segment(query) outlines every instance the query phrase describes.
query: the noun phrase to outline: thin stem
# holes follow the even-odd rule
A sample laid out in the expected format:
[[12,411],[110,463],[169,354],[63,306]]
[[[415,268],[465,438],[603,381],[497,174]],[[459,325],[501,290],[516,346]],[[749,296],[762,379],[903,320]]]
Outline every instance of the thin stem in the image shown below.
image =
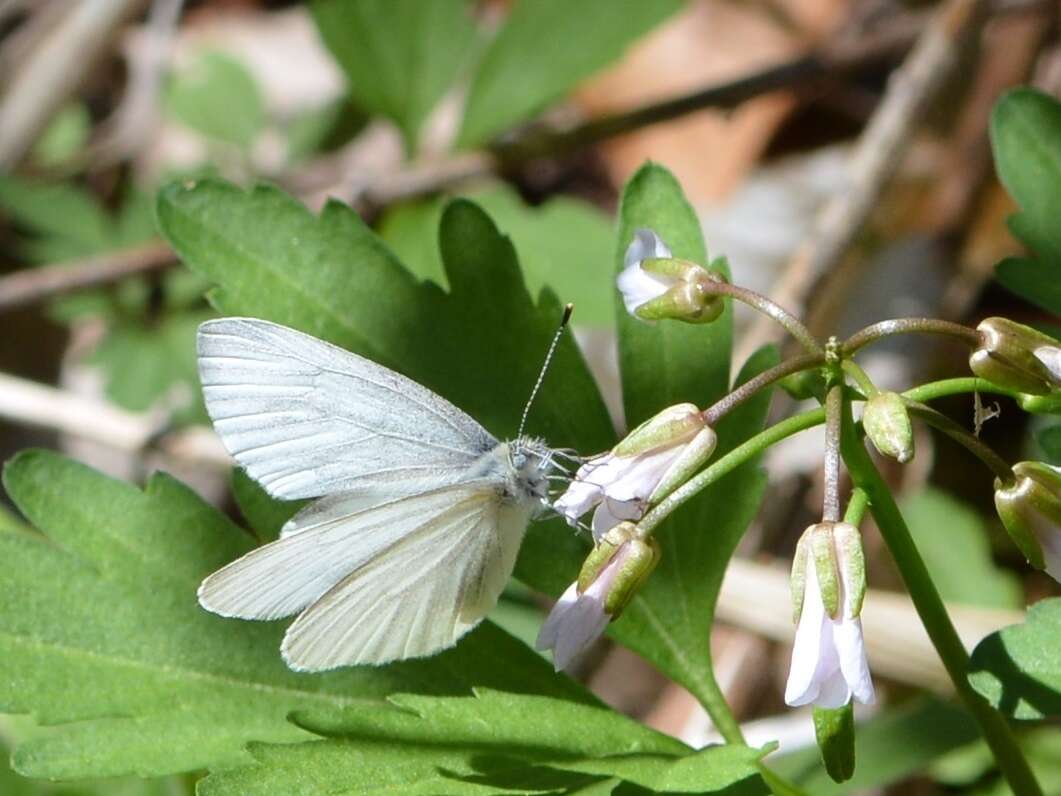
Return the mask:
[[925,318],[902,318],[883,321],[864,328],[847,339],[843,345],[843,356],[850,356],[862,348],[887,337],[900,334],[923,333],[942,335],[957,338],[976,348],[980,343],[980,337],[976,330],[963,325],[942,320]]
[[866,491],[859,487],[855,487],[852,491],[844,517],[844,522],[857,527],[861,524],[868,506],[869,500]]
[[856,362],[852,359],[845,359],[842,363],[843,370],[854,379],[860,389],[867,398],[877,394],[879,390],[864,369]]
[[920,402],[904,399],[905,404],[910,412],[916,415],[960,444],[977,457],[1002,480],[1009,481],[1013,478],[1011,467],[996,452],[959,424],[936,410]]
[[968,655],[947,613],[944,605],[889,489],[874,466],[856,431],[848,402],[844,400],[842,446],[843,456],[854,483],[868,494],[872,513],[896,563],[919,616],[951,679],[959,696],[978,722],[980,729],[1012,791],[1023,796],[1042,796],[1042,791],[1004,718],[987,704],[971,687],[967,680],[969,661]]
[[826,432],[823,469],[824,475],[824,492],[822,518],[824,522],[836,522],[840,520],[839,482],[840,478],[840,451],[843,393],[844,387],[842,381],[838,381],[829,388],[826,398]]
[[733,390],[701,413],[704,420],[709,426],[715,426],[722,417],[766,387],[790,375],[807,370],[820,365],[825,361],[821,354],[805,354],[785,361],[761,373]]
[[697,285],[705,294],[728,296],[742,302],[779,323],[811,354],[824,355],[824,348],[798,318],[768,298],[752,290],[734,285],[720,279],[713,278],[698,280]]
[[924,402],[959,394],[976,393],[984,393],[1005,395],[1016,399],[1022,394],[1017,391],[997,385],[985,379],[977,377],[959,377],[936,381],[905,391],[903,397],[915,401]]
[[796,433],[825,422],[825,408],[819,408],[786,419],[750,438],[714,462],[658,503],[636,524],[643,537],[650,536],[657,526],[673,511],[707,486],[728,474],[741,465],[761,454],[766,448]]

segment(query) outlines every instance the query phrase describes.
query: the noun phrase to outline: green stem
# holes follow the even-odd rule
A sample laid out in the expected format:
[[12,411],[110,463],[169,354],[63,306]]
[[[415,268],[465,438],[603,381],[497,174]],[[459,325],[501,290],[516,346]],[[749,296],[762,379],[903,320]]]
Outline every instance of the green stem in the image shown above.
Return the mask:
[[958,338],[973,347],[980,346],[980,334],[974,329],[958,324],[942,320],[926,318],[902,318],[883,321],[864,328],[847,339],[843,345],[843,356],[848,357],[863,347],[890,336],[899,334],[922,333],[936,334]]
[[845,359],[842,363],[842,369],[853,378],[859,388],[867,398],[877,394],[879,390],[862,367],[852,359]]
[[844,522],[859,527],[861,524],[868,506],[869,500],[867,493],[861,487],[855,487],[852,491],[844,516]]
[[942,380],[922,385],[904,392],[903,396],[914,401],[925,402],[953,395],[979,392],[983,393],[1004,395],[1014,398],[1020,397],[1021,393],[998,385],[985,379],[977,377],[961,377]]
[[873,464],[856,430],[848,402],[844,400],[844,425],[842,437],[842,450],[848,470],[855,484],[867,493],[873,515],[898,567],[919,616],[961,699],[974,716],[1002,772],[1014,793],[1024,796],[1042,796],[1042,791],[1004,718],[987,704],[971,687],[967,679],[969,663],[968,655],[947,613],[943,602],[919,553],[890,491]]
[[725,282],[720,278],[713,277],[698,280],[697,285],[706,295],[719,295],[728,296],[742,302],[779,323],[811,354],[824,355],[824,348],[804,324],[792,314],[768,298],[754,291]]
[[767,448],[785,438],[806,429],[822,423],[825,419],[825,409],[819,408],[788,418],[755,435],[720,458],[668,495],[649,511],[636,525],[643,537],[647,538],[669,514],[704,488],[760,454]]

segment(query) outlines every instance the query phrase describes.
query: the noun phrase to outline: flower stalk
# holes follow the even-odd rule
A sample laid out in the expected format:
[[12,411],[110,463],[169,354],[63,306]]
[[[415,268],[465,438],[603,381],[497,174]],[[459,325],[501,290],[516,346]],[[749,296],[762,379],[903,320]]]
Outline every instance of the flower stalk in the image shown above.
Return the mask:
[[1042,796],[1042,791],[1004,717],[992,708],[968,683],[969,657],[946,611],[945,607],[890,491],[873,464],[856,430],[848,401],[843,401],[843,418],[842,453],[853,482],[867,494],[871,510],[883,537],[890,550],[921,620],[951,679],[960,698],[974,716],[984,737],[1013,792],[1028,796]]
[[866,327],[852,335],[843,343],[843,356],[849,357],[862,348],[891,336],[902,334],[932,334],[951,337],[962,341],[974,348],[980,344],[980,335],[975,330],[963,325],[938,319],[922,318],[902,318],[883,321]]

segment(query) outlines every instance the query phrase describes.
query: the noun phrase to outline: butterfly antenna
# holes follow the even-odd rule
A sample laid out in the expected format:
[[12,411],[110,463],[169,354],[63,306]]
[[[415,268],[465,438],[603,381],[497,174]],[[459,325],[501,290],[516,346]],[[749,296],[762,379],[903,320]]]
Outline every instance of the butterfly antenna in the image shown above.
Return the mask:
[[548,349],[542,366],[523,411],[516,439],[522,438],[526,422],[533,402],[542,385],[549,366],[554,355],[562,334],[568,323],[573,311],[573,304],[569,303],[565,306],[562,318]]

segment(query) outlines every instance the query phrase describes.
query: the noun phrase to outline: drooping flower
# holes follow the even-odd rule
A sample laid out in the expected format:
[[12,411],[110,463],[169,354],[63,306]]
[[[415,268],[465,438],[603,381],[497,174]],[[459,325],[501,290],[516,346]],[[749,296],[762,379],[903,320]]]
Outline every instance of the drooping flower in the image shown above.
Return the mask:
[[578,580],[570,585],[556,603],[540,630],[535,646],[540,650],[552,649],[556,671],[567,669],[575,659],[600,637],[610,621],[617,618],[658,562],[660,549],[653,539],[644,540],[639,537],[635,526],[627,521],[614,528],[597,544],[584,563]]
[[610,529],[622,521],[639,519],[649,505],[659,500],[702,465],[712,454],[717,443],[717,435],[706,423],[694,404],[678,404],[662,411],[636,429],[610,451],[593,458],[581,466],[565,493],[552,504],[573,526],[583,514],[596,506],[592,524],[594,538],[599,539]]
[[873,702],[874,691],[866,657],[860,618],[862,597],[865,591],[864,566],[858,529],[849,524],[823,522],[807,529],[798,546],[793,564],[793,590],[797,627],[785,697],[786,703],[791,706],[811,704],[821,708],[837,708],[848,704],[853,698],[863,703]]
[[672,319],[695,323],[705,323],[715,320],[724,309],[722,297],[705,292],[704,286],[721,279],[720,275],[708,271],[698,264],[673,257],[671,251],[656,233],[647,229],[639,229],[634,233],[634,237],[624,256],[624,268],[617,278],[617,285],[622,295],[627,311],[633,316],[646,321]]
[[1014,481],[1008,485],[996,480],[995,502],[998,513],[1008,533],[1032,566],[1044,570],[1057,581],[1061,582],[1061,470],[1041,462],[1018,462],[1013,468]]
[[1061,388],[1061,343],[1035,329],[1005,318],[994,317],[983,320],[977,327],[981,342],[971,355],[969,362],[971,370],[977,375],[1009,388],[1031,395],[1046,395]]

